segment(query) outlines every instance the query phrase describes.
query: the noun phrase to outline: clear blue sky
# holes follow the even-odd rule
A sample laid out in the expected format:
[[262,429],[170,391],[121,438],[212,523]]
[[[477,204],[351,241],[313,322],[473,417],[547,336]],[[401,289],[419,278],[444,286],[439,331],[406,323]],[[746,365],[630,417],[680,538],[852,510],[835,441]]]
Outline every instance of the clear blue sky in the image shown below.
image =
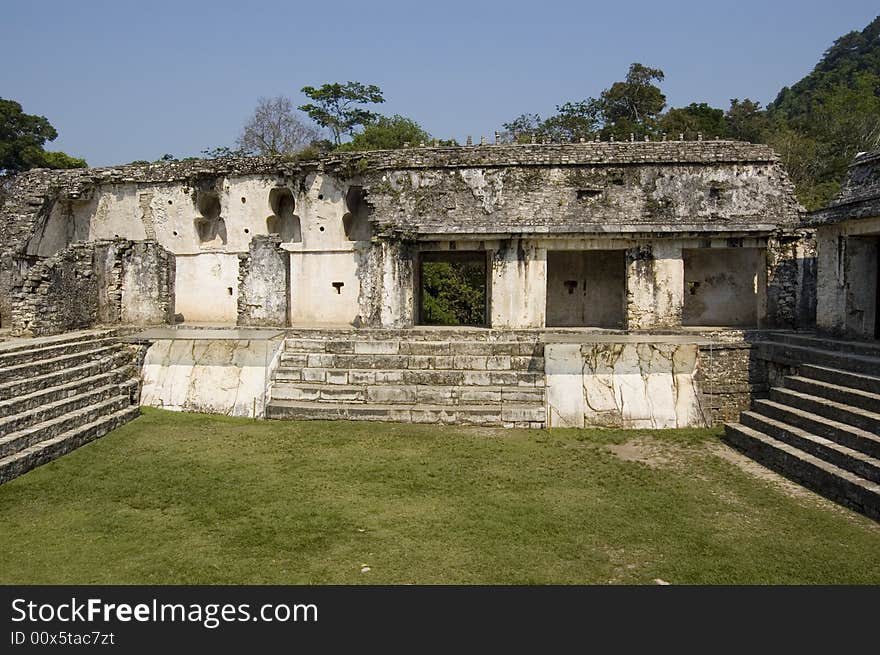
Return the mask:
[[602,2],[460,2],[456,0],[395,2],[334,0],[327,2],[121,0],[39,1],[3,0],[0,27],[0,96],[20,101],[26,112],[45,115],[61,134],[49,147],[87,158],[90,165],[107,165],[171,154],[178,156],[198,155],[205,148],[232,144],[259,96],[290,95],[298,105],[305,100],[298,89],[331,81],[355,80],[380,85],[388,101],[379,110],[413,117],[438,138],[489,135],[503,123],[524,112],[551,114],[557,104],[596,95],[623,75],[634,60],[666,71],[663,88],[671,107],[699,101],[726,108],[731,97],[750,97],[766,105],[780,89],[807,74],[836,37],[863,28],[880,12],[877,0],[728,1]]

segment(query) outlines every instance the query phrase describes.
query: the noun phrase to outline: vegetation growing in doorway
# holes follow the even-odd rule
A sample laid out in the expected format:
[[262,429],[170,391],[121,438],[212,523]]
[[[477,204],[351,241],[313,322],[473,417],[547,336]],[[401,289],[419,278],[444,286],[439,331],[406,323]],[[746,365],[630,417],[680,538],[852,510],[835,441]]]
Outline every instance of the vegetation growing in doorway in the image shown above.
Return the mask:
[[421,270],[421,322],[428,325],[479,326],[486,324],[486,260],[481,254],[478,256],[447,258],[440,260],[423,259]]

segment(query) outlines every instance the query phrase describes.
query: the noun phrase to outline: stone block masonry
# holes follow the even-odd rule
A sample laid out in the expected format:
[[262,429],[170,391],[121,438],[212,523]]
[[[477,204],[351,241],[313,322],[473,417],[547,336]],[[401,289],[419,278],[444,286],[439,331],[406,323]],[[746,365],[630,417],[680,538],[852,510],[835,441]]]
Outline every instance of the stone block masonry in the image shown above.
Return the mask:
[[97,326],[125,323],[144,324],[171,323],[174,315],[174,259],[155,242],[133,242],[119,238],[115,240],[76,243],[30,267],[14,290],[14,305],[11,318],[13,334],[29,336],[49,335]]
[[237,324],[245,326],[281,326],[289,324],[290,272],[289,253],[280,247],[281,239],[278,235],[259,235],[252,239],[248,252],[239,254],[237,311],[238,315]]

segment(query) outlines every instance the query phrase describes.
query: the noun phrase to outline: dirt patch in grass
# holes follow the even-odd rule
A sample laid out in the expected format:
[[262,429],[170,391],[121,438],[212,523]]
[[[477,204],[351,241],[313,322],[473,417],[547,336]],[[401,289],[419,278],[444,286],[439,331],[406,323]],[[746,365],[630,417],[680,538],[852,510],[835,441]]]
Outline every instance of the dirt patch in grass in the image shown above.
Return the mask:
[[674,457],[668,446],[661,445],[658,441],[641,438],[628,441],[621,444],[612,444],[606,447],[612,453],[623,461],[643,463],[653,468],[660,468],[671,465]]

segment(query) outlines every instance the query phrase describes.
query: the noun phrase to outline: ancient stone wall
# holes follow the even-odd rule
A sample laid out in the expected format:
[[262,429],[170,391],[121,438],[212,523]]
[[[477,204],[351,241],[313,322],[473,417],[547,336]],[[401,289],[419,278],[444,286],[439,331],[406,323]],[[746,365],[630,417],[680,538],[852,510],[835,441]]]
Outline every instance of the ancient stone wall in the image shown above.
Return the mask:
[[122,249],[122,276],[121,283],[122,293],[120,313],[120,321],[125,324],[140,324],[149,325],[174,322],[175,308],[175,257],[154,241],[126,242],[126,247]]
[[814,232],[810,230],[794,230],[787,232],[780,232],[768,239],[767,254],[767,316],[766,327],[808,329],[816,324],[816,310],[817,245]]
[[849,169],[840,193],[830,206],[812,213],[808,223],[816,228],[818,246],[817,297],[817,326],[821,331],[836,335],[873,339],[880,338],[880,321],[878,261],[880,250],[880,150],[858,156]]
[[173,260],[166,251],[153,242],[136,243],[120,240],[75,243],[49,258],[39,261],[29,268],[13,290],[12,329],[14,334],[32,336],[49,335],[77,329],[128,322],[147,323],[171,322],[173,318]]
[[[500,327],[541,327],[545,324],[548,250],[626,250],[626,306],[622,323],[627,330],[676,330],[682,326],[683,247],[718,247],[718,239],[749,240],[752,248],[776,248],[767,238],[798,226],[800,209],[775,154],[768,147],[728,141],[689,142],[545,144],[433,148],[332,155],[310,162],[271,158],[238,158],[64,171],[32,171],[16,178],[11,203],[0,209],[0,225],[9,234],[5,254],[0,253],[0,286],[14,287],[26,268],[78,241],[123,238],[136,241],[153,240],[175,256],[177,310],[188,322],[224,323],[281,321],[281,303],[293,324],[413,325],[412,286],[420,252],[431,248],[488,251],[492,254],[490,324]],[[798,255],[771,254],[771,324],[796,325],[805,295],[795,288],[809,274]],[[281,288],[276,263],[255,262],[251,242],[277,233],[289,258],[287,299],[269,309],[269,295]]]
[[286,326],[289,322],[290,274],[289,253],[280,247],[281,236],[271,235],[269,236],[257,236],[252,239],[248,254],[239,254],[238,293],[238,325],[261,326]]
[[768,389],[766,364],[753,357],[749,334],[732,332],[723,338],[712,338],[696,335],[692,338],[660,337],[610,337],[574,343],[556,342],[549,335],[544,351],[549,427],[613,427],[627,429],[701,427],[736,419],[740,412],[748,408],[753,396],[765,394]]
[[741,412],[749,409],[752,399],[766,395],[769,388],[767,376],[766,362],[754,356],[751,343],[744,341],[731,343],[701,344],[698,351],[699,366],[693,378],[699,393],[701,411],[709,424],[716,425],[724,422],[737,420]]

